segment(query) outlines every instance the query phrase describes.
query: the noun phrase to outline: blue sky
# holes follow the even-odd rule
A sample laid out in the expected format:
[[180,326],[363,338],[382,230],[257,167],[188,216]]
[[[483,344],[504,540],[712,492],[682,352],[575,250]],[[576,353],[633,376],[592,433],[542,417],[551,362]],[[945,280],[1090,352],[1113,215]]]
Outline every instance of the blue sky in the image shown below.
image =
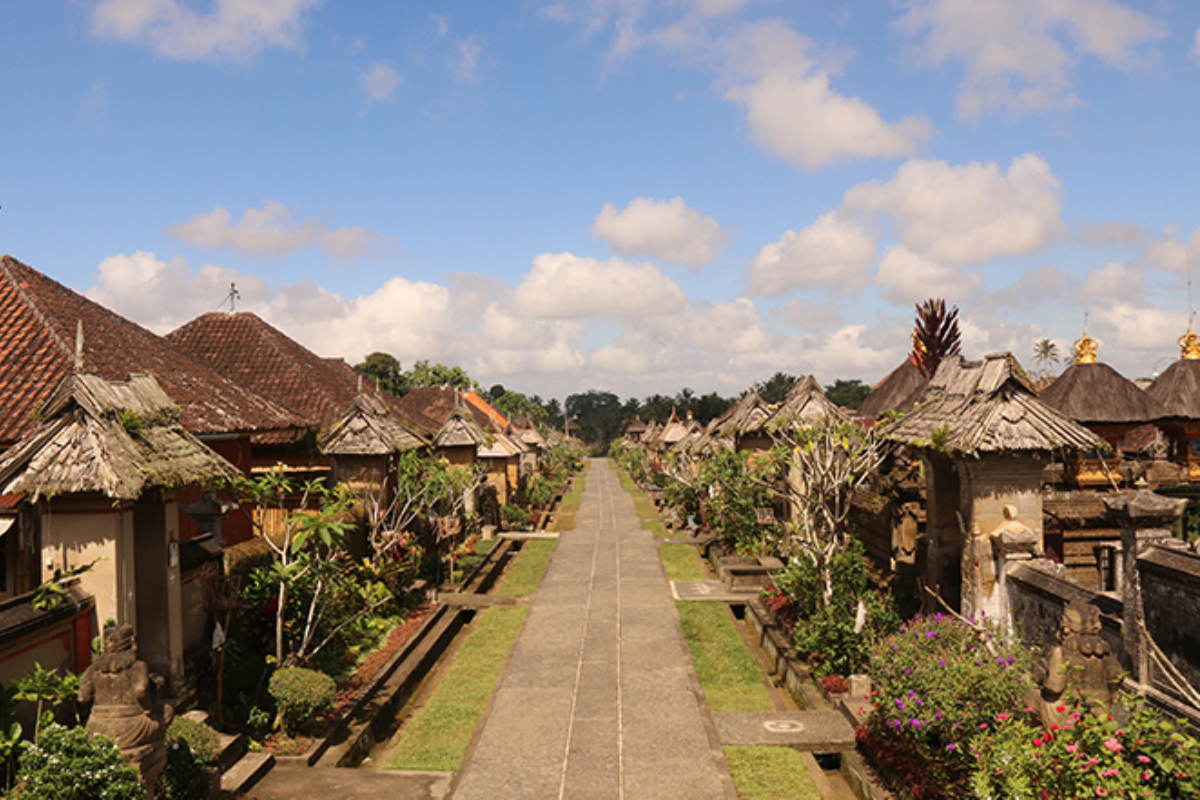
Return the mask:
[[232,281],[242,294],[238,309],[253,310],[319,353],[355,361],[373,350],[464,366],[478,381],[553,397],[600,387],[627,397],[690,388],[732,394],[778,371],[877,382],[907,351],[913,304],[933,295],[959,305],[967,356],[1010,349],[1031,367],[1033,342],[1048,336],[1065,352],[1087,324],[1103,359],[1130,377],[1148,376],[1173,361],[1189,321],[1188,268],[1199,268],[1200,6],[1188,0],[916,0],[804,3],[775,0],[535,0],[524,2],[251,0],[49,0],[1,7],[0,249],[160,333],[219,307]]

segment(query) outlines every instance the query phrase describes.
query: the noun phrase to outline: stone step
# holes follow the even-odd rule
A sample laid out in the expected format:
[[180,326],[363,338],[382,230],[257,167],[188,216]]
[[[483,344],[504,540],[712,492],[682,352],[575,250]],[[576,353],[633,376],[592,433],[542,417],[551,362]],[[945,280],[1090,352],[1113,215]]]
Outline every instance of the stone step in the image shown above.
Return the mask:
[[271,770],[275,762],[275,756],[268,752],[247,753],[231,768],[221,776],[220,791],[220,797],[224,800],[230,800],[248,791]]
[[719,713],[713,715],[719,740],[724,745],[778,745],[819,753],[843,752],[853,750],[856,744],[854,729],[840,711],[799,711],[794,712],[738,713]]

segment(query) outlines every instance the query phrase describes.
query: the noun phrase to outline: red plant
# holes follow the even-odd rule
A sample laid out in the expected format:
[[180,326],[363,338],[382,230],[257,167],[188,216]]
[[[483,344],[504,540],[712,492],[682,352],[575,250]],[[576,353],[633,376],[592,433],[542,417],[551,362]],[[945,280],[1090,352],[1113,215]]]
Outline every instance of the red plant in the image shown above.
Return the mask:
[[822,678],[822,684],[827,694],[842,694],[849,692],[849,686],[847,681],[842,675],[829,675]]

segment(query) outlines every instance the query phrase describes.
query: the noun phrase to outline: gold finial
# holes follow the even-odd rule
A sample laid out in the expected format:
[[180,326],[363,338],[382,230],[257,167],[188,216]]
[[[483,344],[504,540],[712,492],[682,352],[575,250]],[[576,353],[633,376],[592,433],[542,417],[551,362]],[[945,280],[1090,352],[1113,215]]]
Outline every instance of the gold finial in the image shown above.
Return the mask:
[[1200,337],[1195,334],[1189,326],[1188,332],[1177,340],[1181,348],[1181,358],[1185,360],[1200,360]]
[[1097,362],[1096,352],[1098,347],[1098,342],[1089,336],[1085,332],[1083,336],[1073,344],[1073,355],[1075,364],[1088,364]]

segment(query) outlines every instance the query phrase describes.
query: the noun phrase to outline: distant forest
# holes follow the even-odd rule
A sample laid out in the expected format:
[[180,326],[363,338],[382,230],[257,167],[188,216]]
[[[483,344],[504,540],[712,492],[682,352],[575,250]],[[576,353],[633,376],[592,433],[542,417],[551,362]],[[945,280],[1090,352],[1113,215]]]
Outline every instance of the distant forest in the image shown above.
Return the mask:
[[[636,419],[663,424],[675,413],[681,419],[690,416],[703,425],[725,412],[741,396],[723,397],[714,392],[698,396],[691,388],[683,388],[673,396],[654,394],[642,400],[632,397],[622,401],[615,393],[595,389],[568,396],[564,402],[510,390],[499,384],[485,389],[460,368],[418,361],[408,370],[403,370],[398,360],[386,353],[373,353],[353,368],[399,397],[419,386],[452,386],[461,390],[475,390],[507,416],[522,415],[540,425],[562,429],[568,414],[575,434],[588,441],[603,445],[620,436],[626,425]],[[848,409],[857,409],[872,389],[857,379],[845,380],[839,379],[824,388],[830,400]],[[766,402],[772,404],[782,402],[799,377],[777,371],[767,380],[752,386]]]

